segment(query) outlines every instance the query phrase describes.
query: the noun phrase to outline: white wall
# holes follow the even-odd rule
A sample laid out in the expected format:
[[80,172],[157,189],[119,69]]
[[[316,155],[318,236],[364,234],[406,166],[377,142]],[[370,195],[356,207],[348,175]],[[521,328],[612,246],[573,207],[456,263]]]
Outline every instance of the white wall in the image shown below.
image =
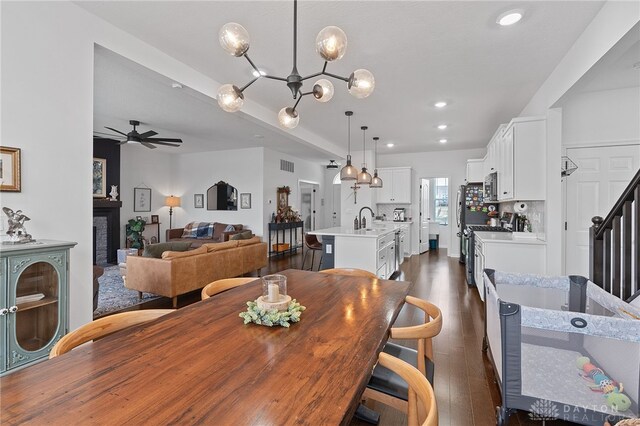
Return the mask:
[[[263,185],[263,222],[265,239],[268,243],[268,224],[271,220],[271,216],[277,209],[276,195],[278,187],[289,186],[291,190],[289,197],[289,204],[296,209],[300,210],[300,196],[298,188],[298,182],[302,180],[320,184],[316,199],[317,204],[316,213],[316,229],[324,228],[325,206],[321,206],[320,200],[325,197],[324,165],[312,162],[270,149],[264,148]],[[294,163],[294,173],[282,171],[280,169],[280,162],[281,158]]]
[[631,87],[613,90],[607,90],[573,94],[562,105],[562,118],[563,122],[562,135],[562,146],[581,145],[605,145],[629,142],[637,142],[640,137],[640,87]]
[[448,227],[449,256],[459,256],[459,247],[457,234],[458,229],[455,223],[455,203],[457,188],[465,183],[466,173],[466,159],[481,158],[485,155],[486,148],[479,149],[399,154],[378,155],[378,167],[393,167],[410,166],[413,170],[411,217],[417,222],[412,226],[411,247],[412,254],[418,253],[419,235],[419,226],[416,226],[419,215],[420,190],[419,185],[420,178],[439,177],[449,177],[449,202],[450,218],[449,223],[453,225]]
[[[258,235],[263,235],[262,219],[263,193],[262,185],[263,165],[263,148],[250,148],[244,149],[175,155],[173,155],[174,178],[171,191],[177,196],[181,197],[181,207],[174,208],[173,227],[182,227],[187,223],[193,221],[204,221],[234,224],[239,223],[244,225]],[[211,211],[206,209],[206,192],[208,188],[222,180],[237,188],[239,198],[240,193],[251,193],[251,209],[240,209],[233,211]],[[205,194],[205,207],[195,209],[194,204],[194,197],[196,193]],[[160,221],[168,221],[168,208],[164,207],[165,213]]]
[[[168,207],[164,207],[165,196],[172,194],[172,181],[174,168],[172,166],[172,154],[149,149],[137,144],[128,144],[121,147],[121,165],[119,189],[120,194],[119,199],[122,203],[122,207],[120,211],[120,219],[121,223],[120,232],[121,247],[125,247],[125,227],[129,219],[139,216],[151,218],[151,215],[159,215],[160,227],[160,241],[164,241],[165,230],[169,227]],[[146,187],[151,188],[151,212],[134,212],[133,208],[134,192],[134,187]],[[174,225],[177,224],[174,217]]]
[[640,3],[634,2],[608,1],[567,53],[520,114],[522,116],[536,116],[543,115],[547,117],[547,178],[545,224],[547,240],[547,275],[558,275],[562,273],[563,263],[562,241],[564,234],[563,228],[562,197],[561,185],[557,177],[560,173],[560,158],[562,154],[562,144],[563,126],[562,111],[554,104],[599,60],[640,20]]

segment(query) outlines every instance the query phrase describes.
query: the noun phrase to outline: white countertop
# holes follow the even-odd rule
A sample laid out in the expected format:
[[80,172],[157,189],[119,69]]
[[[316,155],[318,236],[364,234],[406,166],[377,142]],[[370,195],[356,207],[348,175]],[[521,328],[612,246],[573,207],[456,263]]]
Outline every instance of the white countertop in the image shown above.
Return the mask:
[[481,240],[485,243],[498,243],[521,244],[546,245],[545,241],[535,238],[531,237],[523,238],[514,237],[513,233],[507,232],[494,232],[478,231],[474,231],[475,237]]
[[397,227],[393,226],[388,226],[383,226],[378,225],[365,229],[355,230],[351,227],[334,227],[310,231],[307,233],[314,235],[341,236],[354,237],[377,238],[387,235],[396,231]]
[[386,220],[382,221],[374,220],[374,224],[393,224],[402,225],[404,224],[409,225],[413,223],[413,221],[392,221]]

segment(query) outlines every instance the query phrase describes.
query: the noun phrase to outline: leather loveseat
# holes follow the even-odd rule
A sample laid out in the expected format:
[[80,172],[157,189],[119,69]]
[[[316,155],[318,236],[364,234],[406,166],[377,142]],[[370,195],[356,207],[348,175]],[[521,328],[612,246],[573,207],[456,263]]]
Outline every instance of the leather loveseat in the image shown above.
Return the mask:
[[218,279],[237,277],[256,270],[260,276],[260,269],[267,265],[267,244],[261,241],[258,236],[245,240],[231,240],[226,242],[213,244],[204,244],[197,249],[183,252],[165,251],[160,258],[127,256],[127,278],[125,284],[127,288],[141,292],[147,292],[172,298],[174,307],[177,307],[177,296],[203,287],[209,283]]
[[[185,228],[175,228],[166,230],[166,242],[183,241],[192,241],[192,248],[196,248],[202,246],[203,244],[227,242],[231,236],[240,232],[244,229],[242,224],[235,224],[231,225],[223,223],[214,222],[212,225],[213,231],[211,237],[185,237]],[[229,227],[233,227],[234,231],[226,231]]]

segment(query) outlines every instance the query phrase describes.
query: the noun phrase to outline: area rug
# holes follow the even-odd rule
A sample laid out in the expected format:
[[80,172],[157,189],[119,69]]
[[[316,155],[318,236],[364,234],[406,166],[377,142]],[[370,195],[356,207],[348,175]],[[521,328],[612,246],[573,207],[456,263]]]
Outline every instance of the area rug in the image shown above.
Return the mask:
[[104,268],[104,273],[98,280],[100,285],[97,309],[94,312],[94,318],[98,317],[161,297],[151,293],[143,293],[142,299],[140,299],[137,291],[126,288],[118,266],[114,266],[109,266]]

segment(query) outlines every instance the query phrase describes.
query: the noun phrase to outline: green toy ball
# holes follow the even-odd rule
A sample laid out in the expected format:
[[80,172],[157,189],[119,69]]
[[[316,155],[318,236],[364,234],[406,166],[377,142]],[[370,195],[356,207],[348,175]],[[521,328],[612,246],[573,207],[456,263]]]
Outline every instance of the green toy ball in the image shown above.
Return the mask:
[[625,394],[621,393],[610,393],[604,396],[607,401],[607,405],[613,409],[619,412],[624,412],[628,410],[631,406],[631,402],[629,398]]

